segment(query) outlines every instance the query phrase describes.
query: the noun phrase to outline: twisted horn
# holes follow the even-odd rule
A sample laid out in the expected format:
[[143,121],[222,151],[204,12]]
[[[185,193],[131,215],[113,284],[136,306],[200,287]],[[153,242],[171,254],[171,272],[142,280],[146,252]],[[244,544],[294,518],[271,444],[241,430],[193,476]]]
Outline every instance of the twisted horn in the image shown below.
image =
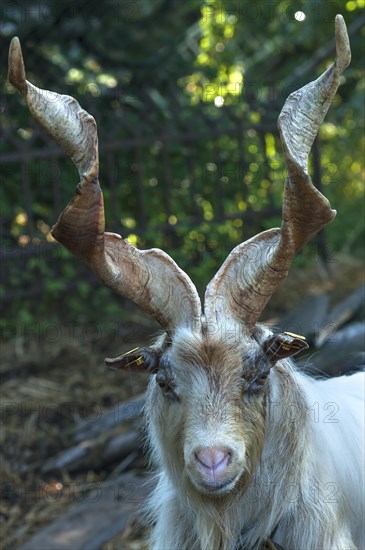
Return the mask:
[[158,249],[140,251],[124,240],[117,234],[105,232],[103,196],[98,179],[98,144],[96,124],[94,118],[81,108],[77,101],[71,97],[40,89],[26,80],[23,58],[19,40],[16,36],[11,43],[9,51],[9,81],[21,94],[27,103],[31,114],[69,155],[79,171],[81,180],[76,189],[76,195],[61,214],[56,224],[52,229],[52,235],[74,254],[89,265],[103,284],[109,287],[118,294],[130,299],[157,320],[161,326],[170,331],[181,325],[195,327],[200,325],[201,305],[197,291],[190,279],[166,253]]
[[278,285],[286,276],[294,256],[315,234],[335,217],[336,211],[332,210],[328,200],[314,187],[308,174],[308,156],[315,138],[338,88],[340,76],[352,59],[345,21],[341,15],[336,15],[336,60],[319,78],[293,93],[287,99],[278,119],[278,125],[287,166],[288,173],[285,183],[281,228],[265,231],[239,245],[232,251],[206,289],[205,298],[205,314],[209,325],[215,326],[226,318],[231,317],[247,327],[248,332],[251,332],[266,304]]

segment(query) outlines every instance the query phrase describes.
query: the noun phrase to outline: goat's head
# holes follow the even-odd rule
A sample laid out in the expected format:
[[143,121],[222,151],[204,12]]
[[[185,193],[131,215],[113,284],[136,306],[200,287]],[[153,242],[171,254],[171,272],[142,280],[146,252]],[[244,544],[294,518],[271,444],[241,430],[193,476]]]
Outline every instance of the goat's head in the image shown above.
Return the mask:
[[55,238],[80,258],[88,263],[102,282],[116,292],[130,299],[158,320],[165,333],[153,346],[105,361],[112,367],[133,370],[148,370],[153,374],[149,387],[148,410],[151,437],[156,442],[154,451],[178,484],[183,483],[203,494],[222,495],[245,483],[253,471],[260,456],[264,437],[267,378],[274,364],[308,346],[302,338],[288,334],[275,335],[257,324],[260,314],[277,286],[286,276],[294,255],[312,237],[336,215],[326,198],[313,186],[307,171],[308,156],[315,137],[336,92],[341,74],[350,62],[350,51],[346,27],[342,16],[336,16],[336,62],[316,80],[289,96],[279,117],[279,128],[288,170],[284,194],[282,228],[265,231],[236,247],[207,287],[203,309],[195,287],[189,278],[166,253],[157,249],[139,251],[116,234],[105,232],[103,198],[98,179],[98,147],[95,121],[73,98],[38,89],[26,80],[22,55],[18,39],[12,39],[9,57],[9,80],[23,96],[33,115],[67,152],[77,166],[81,179],[74,198],[61,215],[52,232]]
[[151,348],[137,350],[106,361],[112,368],[126,368],[132,370],[148,370],[156,375],[150,380],[147,407],[150,434],[154,443],[155,461],[165,466],[178,485],[182,484],[205,494],[221,495],[230,491],[238,482],[244,486],[254,470],[261,453],[264,438],[265,420],[266,380],[272,367],[278,360],[296,353],[308,345],[302,337],[288,334],[274,335],[263,327],[257,326],[248,334],[241,325],[227,318],[213,332],[203,320],[200,330],[185,327],[177,328],[172,338],[165,334]]

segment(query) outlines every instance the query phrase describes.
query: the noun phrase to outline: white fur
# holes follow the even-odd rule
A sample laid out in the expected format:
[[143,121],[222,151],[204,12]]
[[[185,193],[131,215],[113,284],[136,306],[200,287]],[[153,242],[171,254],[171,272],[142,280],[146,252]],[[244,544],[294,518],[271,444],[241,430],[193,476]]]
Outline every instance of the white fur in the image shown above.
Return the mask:
[[[364,373],[325,380],[314,380],[294,370],[289,361],[283,361],[272,369],[269,379],[265,442],[260,462],[245,492],[235,492],[218,501],[192,491],[183,474],[183,464],[166,463],[166,451],[161,444],[161,434],[156,427],[151,397],[156,398],[152,381],[147,412],[152,453],[161,470],[157,475],[157,486],[149,501],[148,507],[150,516],[156,524],[152,534],[151,545],[154,550],[194,550],[233,549],[239,540],[245,549],[257,549],[276,529],[272,539],[286,550],[347,550],[365,548],[364,517]],[[176,425],[163,425],[162,431],[179,430],[180,420],[176,418]],[[176,416],[180,413],[176,405]]]
[[[295,381],[304,401],[298,403],[298,396],[282,394],[280,383],[280,372],[273,371],[271,377],[272,413],[268,418],[262,469],[257,474],[256,479],[266,479],[267,486],[271,482],[273,496],[266,495],[271,505],[270,515],[265,507],[256,507],[251,514],[249,505],[247,512],[255,523],[255,532],[247,536],[245,541],[248,547],[254,547],[259,534],[263,537],[269,536],[272,528],[278,525],[274,540],[286,548],[315,550],[319,548],[326,550],[364,548],[364,373],[325,380],[314,380],[296,372]],[[296,440],[293,454],[288,453],[287,438],[290,433],[290,424]],[[292,472],[286,461],[297,461]]]

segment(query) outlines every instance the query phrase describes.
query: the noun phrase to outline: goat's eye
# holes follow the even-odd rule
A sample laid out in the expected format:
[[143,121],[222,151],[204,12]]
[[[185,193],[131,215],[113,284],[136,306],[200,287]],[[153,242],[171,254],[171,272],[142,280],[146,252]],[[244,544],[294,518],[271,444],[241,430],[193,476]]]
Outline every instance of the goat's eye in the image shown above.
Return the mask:
[[161,378],[163,377],[158,375],[156,377],[156,382],[161,389],[165,397],[173,398],[174,399],[178,399],[178,397],[175,391],[175,387],[174,387],[173,383],[169,383],[170,381],[165,378]]

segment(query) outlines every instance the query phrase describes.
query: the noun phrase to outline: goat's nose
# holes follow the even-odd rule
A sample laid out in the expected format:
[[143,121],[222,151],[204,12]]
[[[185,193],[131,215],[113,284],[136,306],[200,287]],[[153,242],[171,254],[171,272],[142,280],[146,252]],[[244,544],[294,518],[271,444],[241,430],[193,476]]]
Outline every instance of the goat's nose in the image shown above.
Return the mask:
[[217,478],[226,471],[229,464],[231,460],[232,453],[229,449],[220,447],[206,447],[201,449],[195,453],[198,468],[201,472],[215,480]]

